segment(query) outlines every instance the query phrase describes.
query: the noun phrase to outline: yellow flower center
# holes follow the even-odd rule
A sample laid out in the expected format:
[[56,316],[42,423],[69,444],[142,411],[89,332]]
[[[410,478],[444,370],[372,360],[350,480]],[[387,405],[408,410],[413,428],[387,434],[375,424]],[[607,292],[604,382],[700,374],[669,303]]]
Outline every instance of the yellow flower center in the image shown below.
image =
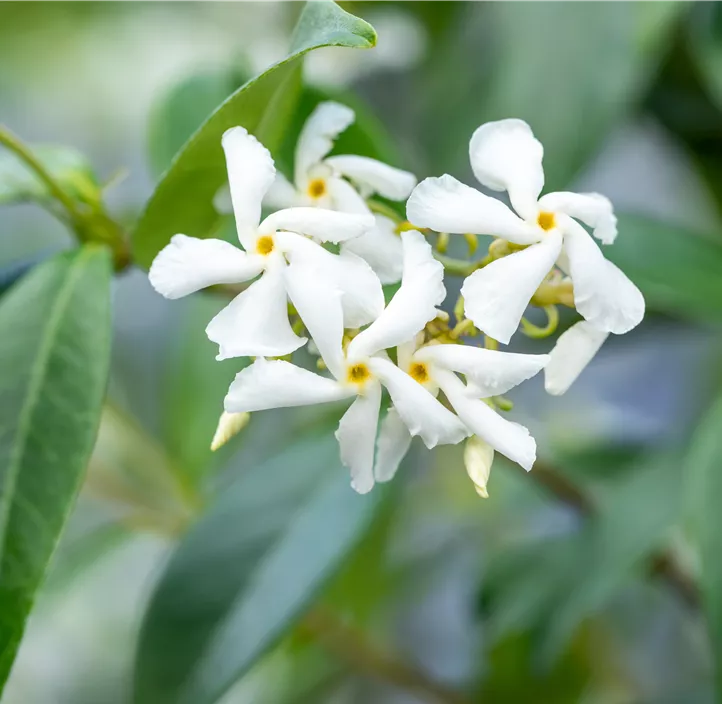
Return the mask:
[[256,243],[256,249],[257,253],[264,256],[269,254],[273,251],[274,247],[274,241],[272,236],[268,235],[264,235],[259,238]]
[[538,214],[537,221],[538,226],[545,231],[549,231],[555,228],[556,224],[555,217],[554,213],[550,212],[545,212],[543,211]]
[[314,199],[318,199],[325,195],[327,191],[326,183],[324,179],[320,178],[316,178],[311,181],[308,186],[308,193],[310,197]]
[[369,379],[371,375],[367,365],[363,363],[357,363],[348,367],[347,372],[347,381],[356,384],[362,384]]
[[409,371],[409,375],[416,381],[421,384],[426,383],[431,378],[426,364],[419,362],[413,362],[410,366]]

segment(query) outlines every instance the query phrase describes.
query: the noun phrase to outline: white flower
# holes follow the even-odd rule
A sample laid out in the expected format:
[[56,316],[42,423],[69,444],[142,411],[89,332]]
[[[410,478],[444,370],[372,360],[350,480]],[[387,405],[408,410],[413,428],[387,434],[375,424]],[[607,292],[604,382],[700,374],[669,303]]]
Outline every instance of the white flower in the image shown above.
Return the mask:
[[642,321],[645,300],[634,284],[612,263],[606,260],[592,238],[574,218],[586,223],[603,244],[611,244],[617,235],[616,222],[610,201],[599,194],[551,193],[539,198],[544,182],[542,166],[543,149],[526,123],[515,118],[484,124],[475,131],[470,143],[470,160],[475,175],[482,185],[494,190],[507,191],[515,213],[500,201],[487,196],[447,175],[427,179],[417,186],[407,203],[407,216],[414,225],[432,228],[440,232],[494,235],[527,248],[490,263],[467,278],[462,289],[466,314],[480,330],[506,344],[517,328],[528,302],[555,264],[570,275],[574,285],[574,301],[578,312],[598,330],[618,334],[626,333]]
[[550,354],[550,360],[545,369],[545,388],[548,393],[554,395],[561,395],[566,392],[571,385],[593,358],[607,338],[609,333],[597,330],[588,321],[581,321],[571,327],[560,336]]
[[[392,362],[383,351],[412,339],[437,313],[436,307],[444,298],[443,267],[433,259],[429,245],[419,233],[411,231],[402,234],[404,250],[404,274],[401,287],[377,320],[351,340],[345,351],[342,347],[343,323],[338,299],[341,293],[319,278],[308,281],[298,276],[294,261],[288,268],[289,291],[333,378],[324,377],[283,361],[268,361],[260,359],[237,375],[225,400],[225,411],[233,413],[328,402],[356,397],[341,420],[337,432],[342,462],[350,469],[353,487],[360,493],[368,492],[375,483],[374,463],[377,467],[376,479],[385,480],[384,467],[398,463],[406,452],[412,436],[420,436],[427,447],[457,443],[470,434],[465,426],[422,385]],[[375,446],[383,386],[387,388],[393,404],[384,420],[376,453]],[[315,305],[320,296],[327,302],[325,308]]]
[[[403,201],[407,198],[416,184],[414,175],[367,157],[350,155],[327,156],[335,140],[354,120],[355,114],[350,108],[334,102],[324,102],[317,106],[304,125],[296,147],[293,185],[279,173],[266,198],[268,206],[284,208],[298,205],[321,207],[357,214],[371,214],[365,199],[376,193],[391,200]],[[401,243],[393,221],[381,216],[376,216],[374,229],[362,236],[341,244],[341,252],[350,251],[365,259],[377,273],[383,283],[394,283],[401,278],[403,257]]]
[[[458,344],[430,344],[418,347],[416,340],[397,347],[398,366],[434,394],[443,391],[452,408],[471,433],[529,471],[536,458],[536,443],[525,427],[505,419],[482,400],[502,394],[538,373],[549,361],[549,355],[515,354]],[[392,477],[399,463],[394,466],[384,467],[384,476]],[[465,375],[466,385],[457,375]]]
[[297,280],[323,278],[340,291],[344,322],[349,327],[358,327],[378,317],[384,304],[380,281],[366,262],[352,253],[333,254],[303,235],[321,242],[337,243],[365,234],[375,223],[369,214],[349,214],[308,207],[297,207],[279,211],[260,221],[262,200],[275,178],[275,167],[269,151],[243,128],[235,127],[225,133],[221,141],[226,157],[232,201],[239,240],[245,251],[225,241],[176,235],[154,260],[149,273],[150,282],[161,295],[174,299],[215,284],[231,284],[248,281],[262,275],[240,294],[210,322],[206,330],[208,337],[219,345],[218,359],[241,356],[277,356],[289,354],[307,341],[293,332],[288,319],[287,297],[295,304],[286,279],[289,261],[295,264],[294,275]]

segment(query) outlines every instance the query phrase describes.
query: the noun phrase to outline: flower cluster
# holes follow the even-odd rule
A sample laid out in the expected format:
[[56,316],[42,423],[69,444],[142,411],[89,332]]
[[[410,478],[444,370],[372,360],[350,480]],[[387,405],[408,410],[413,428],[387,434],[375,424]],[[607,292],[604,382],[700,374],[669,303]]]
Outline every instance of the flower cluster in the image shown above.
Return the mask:
[[[482,125],[471,138],[470,157],[475,176],[487,189],[507,191],[514,210],[447,175],[417,183],[413,175],[368,158],[350,155],[329,156],[336,137],[354,121],[351,109],[328,101],[319,105],[305,124],[296,148],[293,184],[276,171],[270,153],[240,126],[227,131],[222,140],[228,168],[229,194],[241,249],[225,241],[177,236],[157,255],[149,274],[152,285],[167,298],[177,298],[209,286],[245,284],[237,295],[207,326],[208,337],[219,345],[218,359],[246,356],[255,358],[232,382],[213,446],[217,447],[246,424],[248,413],[267,409],[352,400],[336,431],[342,461],[350,469],[352,485],[361,494],[393,476],[416,435],[429,447],[466,441],[465,464],[479,494],[486,497],[486,483],[495,450],[529,470],[535,461],[536,444],[526,428],[504,418],[498,411],[509,407],[502,394],[544,369],[549,393],[563,393],[611,333],[622,334],[641,322],[645,304],[638,290],[602,253],[579,220],[605,245],[615,240],[617,223],[608,200],[596,194],[552,193],[539,198],[543,183],[542,148],[525,122],[511,119]],[[562,334],[550,355],[513,354],[497,350],[497,342],[508,343],[517,328],[538,330],[522,317],[530,301],[551,310],[557,304],[573,305],[584,319]],[[445,299],[443,241],[456,232],[474,244],[479,233],[496,236],[485,259],[470,261],[452,327],[450,315],[440,308]],[[310,337],[322,374],[295,365],[290,358]],[[375,195],[394,201],[407,201],[407,222],[373,199]],[[386,305],[381,284],[401,283]],[[472,343],[483,332],[484,347]],[[261,220],[263,207],[272,213]]]

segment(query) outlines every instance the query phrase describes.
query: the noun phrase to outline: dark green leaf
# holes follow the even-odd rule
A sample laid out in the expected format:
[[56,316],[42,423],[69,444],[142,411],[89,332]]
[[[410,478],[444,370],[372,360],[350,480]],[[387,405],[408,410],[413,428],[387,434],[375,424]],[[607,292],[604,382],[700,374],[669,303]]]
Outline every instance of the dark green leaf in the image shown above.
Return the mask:
[[651,309],[674,314],[686,318],[722,322],[722,246],[712,240],[675,226],[661,223],[641,216],[621,215],[619,219],[619,235],[614,244],[603,248],[604,255],[619,266],[641,289]]
[[224,102],[199,129],[176,156],[172,164],[159,183],[133,233],[132,244],[135,260],[142,266],[149,266],[158,251],[178,232],[197,237],[209,237],[219,225],[220,218],[213,205],[213,197],[227,179],[221,143],[222,134],[232,126],[242,125],[258,138],[273,153],[278,149],[291,119],[301,91],[301,57],[309,50],[323,46],[372,47],[376,39],[374,29],[365,22],[345,12],[330,0],[307,3],[300,18],[294,37],[292,51],[288,58],[273,66],[260,76],[248,82]]
[[377,489],[369,496],[359,496],[350,489],[347,471],[338,467],[338,445],[328,434],[320,440],[309,439],[295,445],[271,461],[250,468],[188,535],[173,557],[154,594],[143,626],[137,660],[135,701],[144,704],[212,704],[297,620],[300,614],[354,546],[370,522],[383,492]]
[[697,545],[701,561],[701,584],[708,630],[711,641],[717,690],[717,702],[722,696],[722,558],[722,521],[718,502],[722,486],[722,397],[713,406],[703,420],[693,439],[685,467],[689,490],[689,509],[694,539]]
[[[100,187],[89,163],[83,155],[71,148],[55,146],[39,145],[32,148],[33,153],[45,168],[71,197],[95,205],[100,199]],[[12,153],[0,150],[0,205],[34,200],[44,202],[51,199],[46,187],[29,168]]]
[[0,306],[0,437],[0,609],[0,679],[3,683],[10,669],[33,600],[68,515],[73,506],[96,435],[107,378],[110,349],[110,292],[111,258],[106,248],[90,246],[59,256],[37,268],[5,295]]
[[710,97],[718,107],[722,110],[722,11],[718,3],[701,3],[695,8],[691,18],[688,35],[689,40],[687,45],[704,82]]

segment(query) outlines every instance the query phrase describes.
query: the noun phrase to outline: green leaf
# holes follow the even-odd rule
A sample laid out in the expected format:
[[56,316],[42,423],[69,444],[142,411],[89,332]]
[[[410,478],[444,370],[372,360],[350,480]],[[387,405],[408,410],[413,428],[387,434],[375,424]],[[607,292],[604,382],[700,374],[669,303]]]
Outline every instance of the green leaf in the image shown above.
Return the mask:
[[58,256],[35,269],[4,296],[0,309],[0,452],[0,682],[5,683],[36,594],[80,486],[97,431],[108,372],[110,349],[110,296],[111,256],[105,248],[89,245],[81,249]]
[[240,71],[225,69],[208,71],[185,77],[175,85],[153,106],[148,127],[148,151],[151,168],[156,175],[163,173],[171,164],[174,156],[218,105],[245,82],[247,76],[242,78]]
[[710,96],[718,108],[722,110],[722,11],[717,3],[705,3],[695,7],[690,19],[687,47],[698,69]]
[[722,323],[722,246],[713,240],[673,225],[664,224],[645,217],[624,214],[619,217],[619,235],[613,245],[603,247],[604,255],[620,267],[642,291],[650,308],[685,318]]
[[209,447],[223,409],[223,400],[236,373],[248,364],[248,358],[216,361],[217,346],[206,338],[205,328],[208,323],[228,302],[217,297],[205,296],[192,296],[185,303],[183,320],[180,329],[170,342],[169,372],[166,383],[166,394],[164,432],[165,446],[190,481],[197,485],[217,459],[221,461],[228,456],[222,449],[214,454]]
[[249,469],[233,487],[225,491],[216,504],[182,542],[155,590],[143,625],[137,657],[135,701],[141,704],[210,704],[218,699],[294,622],[356,544],[367,527],[384,492],[377,490],[363,497],[350,490],[348,473],[338,466],[338,447],[334,439],[328,435],[298,443],[273,459]]
[[[100,197],[100,186],[87,159],[80,153],[70,148],[57,146],[39,145],[33,147],[33,153],[46,169],[72,198],[91,204],[98,204]],[[52,199],[45,186],[37,177],[15,154],[0,150],[0,205],[29,201],[47,202]]]
[[426,87],[428,128],[435,135],[429,144],[435,168],[455,174],[468,169],[468,141],[474,129],[486,121],[512,117],[526,119],[545,148],[546,191],[563,188],[598,149],[612,127],[627,115],[641,97],[655,67],[680,7],[679,3],[491,3],[487,5],[469,3],[462,31],[458,26],[449,34],[447,51],[437,54],[436,78]]
[[718,701],[722,698],[722,522],[718,502],[722,486],[722,397],[720,397],[708,412],[694,435],[685,465],[688,488],[688,509],[691,517],[692,537],[698,548],[701,565],[701,588],[709,635],[711,641]]
[[210,237],[221,220],[213,205],[213,197],[227,179],[225,163],[220,141],[224,132],[231,127],[241,125],[254,135],[273,153],[278,149],[291,119],[301,92],[301,57],[310,50],[325,46],[368,48],[375,44],[376,37],[373,28],[365,22],[345,12],[330,0],[308,2],[302,13],[294,36],[292,52],[289,56],[240,88],[217,109],[184,146],[160,181],[132,235],[132,246],[135,259],[142,266],[149,266],[156,254],[178,232],[197,237]]

